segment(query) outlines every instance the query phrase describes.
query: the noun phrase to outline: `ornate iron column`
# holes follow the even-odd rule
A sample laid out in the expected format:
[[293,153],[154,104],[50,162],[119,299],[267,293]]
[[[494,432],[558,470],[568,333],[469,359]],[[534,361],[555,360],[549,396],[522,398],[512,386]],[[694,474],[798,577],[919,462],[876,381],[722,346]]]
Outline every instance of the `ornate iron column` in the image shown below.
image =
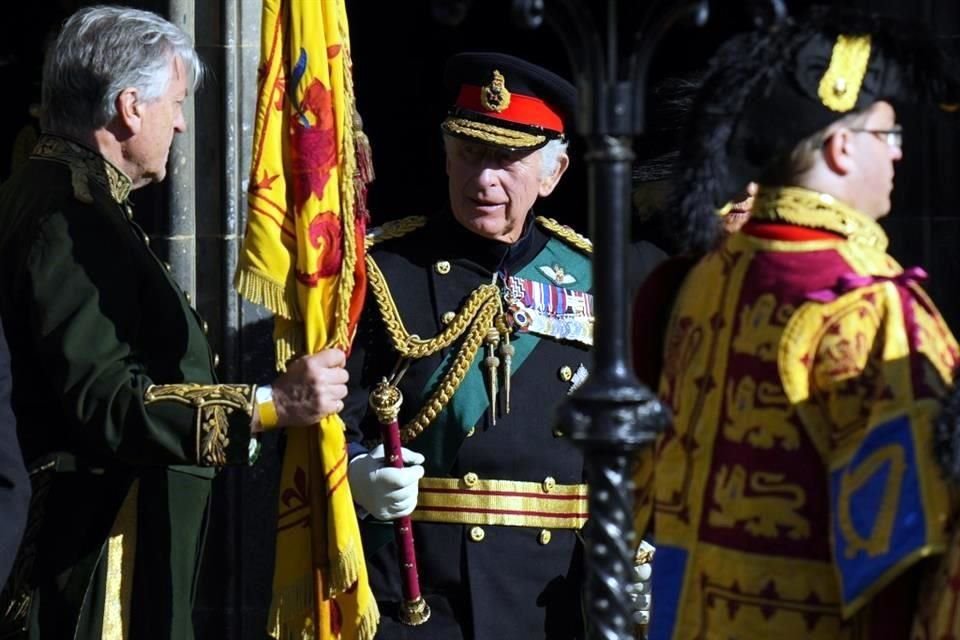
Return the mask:
[[[585,467],[589,489],[590,522],[585,530],[586,552],[585,606],[589,639],[626,640],[634,637],[634,627],[625,586],[629,581],[637,542],[632,530],[633,494],[631,463],[637,450],[652,443],[669,419],[653,393],[637,381],[629,363],[628,325],[631,300],[627,300],[626,259],[628,246],[633,138],[644,133],[647,72],[656,46],[673,25],[687,18],[702,26],[709,16],[709,0],[648,0],[633,41],[623,48],[618,35],[628,32],[619,25],[620,0],[607,0],[605,4],[584,0],[513,0],[510,7],[516,25],[533,29],[545,22],[560,36],[568,55],[579,95],[578,130],[587,147],[589,233],[594,242],[593,278],[596,315],[594,368],[587,383],[572,396],[561,412],[561,419],[586,456]],[[434,18],[455,25],[466,17],[472,0],[433,0]],[[782,0],[747,0],[761,24],[786,13]],[[606,20],[602,28],[597,23],[598,14]]]

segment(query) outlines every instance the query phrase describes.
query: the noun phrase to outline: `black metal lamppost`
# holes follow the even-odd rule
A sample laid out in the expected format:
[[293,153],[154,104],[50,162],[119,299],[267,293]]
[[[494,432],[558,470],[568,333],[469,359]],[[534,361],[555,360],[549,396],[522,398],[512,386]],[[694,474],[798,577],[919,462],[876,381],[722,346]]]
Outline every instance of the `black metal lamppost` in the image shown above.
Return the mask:
[[[627,299],[626,258],[628,248],[633,139],[644,133],[647,75],[652,57],[663,36],[677,23],[687,19],[699,26],[706,23],[711,8],[734,4],[717,0],[648,0],[626,60],[621,60],[619,13],[621,0],[605,0],[605,24],[602,31],[595,17],[604,3],[587,0],[511,0],[511,14],[517,27],[533,29],[546,22],[558,35],[567,52],[579,97],[577,130],[587,147],[589,233],[594,242],[593,282],[596,316],[594,339],[594,370],[586,383],[569,400],[561,412],[572,439],[585,451],[586,478],[589,485],[590,522],[585,531],[586,568],[585,607],[590,640],[629,640],[635,635],[626,585],[629,581],[637,543],[632,532],[633,492],[630,465],[637,450],[652,443],[669,418],[653,393],[638,382],[629,365],[628,317],[631,301]],[[447,24],[459,24],[466,16],[473,0],[433,0],[434,17]],[[782,18],[787,14],[783,0],[745,0],[758,25]]]

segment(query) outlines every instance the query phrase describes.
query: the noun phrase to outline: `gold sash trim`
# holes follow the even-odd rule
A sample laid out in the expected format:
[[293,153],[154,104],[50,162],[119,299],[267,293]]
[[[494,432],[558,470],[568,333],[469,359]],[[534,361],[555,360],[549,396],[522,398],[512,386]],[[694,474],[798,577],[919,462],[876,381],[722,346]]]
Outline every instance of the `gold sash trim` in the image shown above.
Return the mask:
[[588,519],[587,484],[566,485],[500,480],[474,480],[468,485],[464,479],[426,477],[420,480],[418,504],[411,516],[415,521],[479,525],[496,525],[559,529],[581,529]]

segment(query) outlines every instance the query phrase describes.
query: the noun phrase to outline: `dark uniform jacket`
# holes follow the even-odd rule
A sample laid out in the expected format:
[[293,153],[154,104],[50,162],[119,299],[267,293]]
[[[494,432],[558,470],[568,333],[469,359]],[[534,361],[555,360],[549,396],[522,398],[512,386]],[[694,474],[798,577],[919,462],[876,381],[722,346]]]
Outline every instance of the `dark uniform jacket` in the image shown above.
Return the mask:
[[247,460],[252,388],[214,384],[214,364],[201,322],[131,216],[129,179],[92,150],[64,138],[44,136],[28,162],[0,188],[0,311],[10,344],[18,434],[35,483],[28,532],[0,613],[9,610],[4,629],[25,627],[25,638],[192,638],[191,605],[214,466]]
[[5,583],[15,557],[26,522],[30,495],[30,486],[16,434],[16,421],[10,404],[11,386],[9,347],[0,327],[0,586]]
[[[580,342],[514,333],[515,355],[511,379],[509,414],[503,415],[503,373],[499,381],[500,408],[494,425],[489,412],[489,383],[483,371],[473,384],[463,382],[454,395],[474,394],[481,408],[459,409],[457,415],[448,416],[454,401],[418,434],[403,445],[424,454],[426,478],[421,481],[414,531],[421,586],[433,616],[420,627],[401,627],[396,621],[402,583],[391,526],[364,518],[362,529],[372,585],[383,615],[379,637],[495,640],[503,638],[576,638],[584,635],[579,595],[582,578],[579,530],[557,526],[558,517],[539,522],[532,514],[521,524],[477,524],[478,512],[469,517],[442,506],[444,493],[434,493],[433,517],[427,516],[431,478],[478,490],[490,487],[533,495],[522,508],[535,513],[537,502],[578,486],[585,492],[582,453],[555,424],[554,411],[581,378],[576,372],[592,367],[588,347]],[[427,340],[458,321],[479,286],[492,284],[496,272],[507,275],[564,272],[567,289],[590,288],[589,242],[556,227],[565,240],[534,223],[532,214],[522,238],[511,246],[474,235],[446,216],[400,237],[380,242],[370,250],[368,265],[369,286],[365,309],[348,363],[352,383],[344,415],[352,453],[379,440],[379,422],[366,408],[369,389],[394,369],[399,355],[391,338],[397,327],[383,311],[386,297],[392,299],[405,332]],[[442,372],[451,370],[470,333],[469,329],[439,353],[414,360],[398,385],[405,398],[398,421],[403,430],[431,400],[430,390],[443,385]],[[633,279],[640,280],[664,255],[652,245],[642,244],[632,255]],[[372,234],[376,238],[392,236],[391,226],[403,227],[409,220],[387,225]],[[505,513],[511,510],[509,497],[485,505]],[[471,367],[483,368],[484,345]],[[390,291],[384,295],[377,270]],[[582,520],[586,517],[585,498],[580,507]]]

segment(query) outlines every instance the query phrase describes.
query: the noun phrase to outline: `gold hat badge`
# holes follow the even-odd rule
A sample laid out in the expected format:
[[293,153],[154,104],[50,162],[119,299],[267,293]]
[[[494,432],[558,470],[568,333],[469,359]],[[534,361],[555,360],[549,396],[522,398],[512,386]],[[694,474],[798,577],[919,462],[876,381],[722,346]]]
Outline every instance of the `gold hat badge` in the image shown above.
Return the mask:
[[843,113],[851,110],[855,107],[868,68],[871,51],[871,37],[867,35],[858,36],[840,35],[834,45],[829,66],[821,80],[818,90],[818,94],[823,105],[834,111]]
[[493,78],[490,83],[481,87],[480,101],[484,109],[500,113],[508,108],[511,100],[511,94],[505,86],[505,81],[503,75],[497,70],[493,70]]

